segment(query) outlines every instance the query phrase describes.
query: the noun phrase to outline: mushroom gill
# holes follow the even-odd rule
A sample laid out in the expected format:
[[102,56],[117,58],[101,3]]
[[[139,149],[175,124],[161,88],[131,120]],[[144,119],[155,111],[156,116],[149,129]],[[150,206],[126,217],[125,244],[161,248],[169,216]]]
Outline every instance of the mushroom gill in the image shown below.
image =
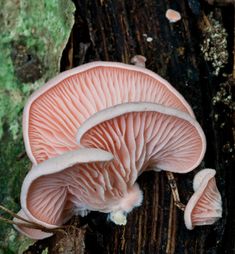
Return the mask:
[[88,211],[98,211],[108,213],[119,211],[127,213],[135,207],[140,205],[142,201],[142,193],[137,184],[133,185],[129,185],[125,180],[125,173],[121,168],[116,166],[113,162],[113,156],[108,152],[97,149],[80,149],[77,151],[68,152],[56,158],[49,159],[33,167],[29,172],[23,182],[21,194],[21,202],[22,208],[27,217],[34,222],[39,224],[47,228],[54,228],[62,225],[74,215],[84,215]]
[[127,172],[125,181],[134,184],[139,174],[145,170],[150,166],[163,170],[180,173],[185,173],[194,169],[201,161],[204,155],[206,144],[204,134],[200,126],[195,119],[187,114],[174,109],[152,103],[125,103],[100,111],[89,118],[78,130],[77,139],[79,144],[85,147],[93,147],[105,150],[111,152],[118,164],[122,165],[123,169]]
[[76,142],[75,138],[77,130],[82,123],[93,114],[101,110],[121,103],[134,102],[151,102],[160,104],[180,110],[194,116],[192,109],[180,93],[179,93],[165,80],[156,74],[144,68],[130,65],[112,62],[92,62],[78,67],[60,74],[34,93],[32,95],[24,108],[23,127],[24,140],[27,154],[34,164],[39,163],[49,158],[55,157],[67,151],[75,150],[79,147]]

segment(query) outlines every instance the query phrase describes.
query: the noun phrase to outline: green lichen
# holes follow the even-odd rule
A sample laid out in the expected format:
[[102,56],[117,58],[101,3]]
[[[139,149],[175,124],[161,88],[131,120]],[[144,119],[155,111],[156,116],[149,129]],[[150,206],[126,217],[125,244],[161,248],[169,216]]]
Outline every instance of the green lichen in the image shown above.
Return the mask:
[[9,246],[4,253],[7,253],[22,254],[31,244],[32,246],[35,241],[36,240],[32,240],[22,235],[18,234],[17,233],[14,229],[10,229],[8,234],[6,238],[7,243],[8,241],[8,246]]
[[208,16],[203,18],[207,21],[207,25],[204,27],[203,32],[203,40],[201,46],[201,50],[206,61],[211,62],[213,69],[213,74],[217,76],[219,75],[220,71],[228,62],[227,40],[228,35],[225,29],[222,25],[221,22],[215,19],[213,13],[211,12]]
[[[6,132],[1,140],[0,153],[0,200],[3,205],[13,211],[19,211],[19,191],[24,177],[26,173],[30,166],[29,161],[25,158],[20,160],[19,156],[24,150],[23,142],[22,138],[14,141],[10,139]],[[19,236],[13,228],[9,224],[0,223],[0,249],[5,253],[17,253],[18,248],[20,248],[22,242],[17,240]],[[6,218],[12,219],[6,213],[0,212],[0,214]]]
[[[67,41],[73,22],[73,16],[74,8],[73,3],[65,0],[55,1],[57,0],[31,1],[27,0],[17,1],[8,1],[0,0],[1,7],[0,16],[1,24],[4,24],[0,28],[1,35],[0,42],[0,131],[0,138],[3,134],[3,126],[6,121],[10,125],[19,114],[25,102],[25,99],[31,91],[35,89],[39,85],[43,84],[45,80],[49,79],[57,73],[59,69],[60,58]],[[14,65],[14,58],[20,57],[17,55],[19,46],[25,47],[25,52],[30,54],[36,58],[43,66],[43,74],[40,80],[36,80],[36,84],[28,82],[24,85],[15,74],[15,69],[19,67]],[[13,128],[13,134],[16,138],[17,130]],[[25,75],[23,67],[22,69],[22,75]]]
[[[0,88],[0,192],[0,203],[14,211],[19,211],[19,195],[22,182],[24,177],[30,166],[29,160],[25,157],[19,158],[24,151],[21,126],[23,107],[29,95],[59,71],[59,65],[63,49],[67,43],[74,20],[73,14],[75,10],[73,2],[65,0],[45,0],[41,1],[35,0],[14,0],[10,1],[0,0],[0,4],[1,8],[0,13]],[[0,253],[22,253],[29,243],[25,238],[21,236],[10,226],[0,222]],[[11,218],[1,212],[0,212],[4,217]]]
[[42,254],[48,254],[48,248],[45,248],[47,249],[43,250]]

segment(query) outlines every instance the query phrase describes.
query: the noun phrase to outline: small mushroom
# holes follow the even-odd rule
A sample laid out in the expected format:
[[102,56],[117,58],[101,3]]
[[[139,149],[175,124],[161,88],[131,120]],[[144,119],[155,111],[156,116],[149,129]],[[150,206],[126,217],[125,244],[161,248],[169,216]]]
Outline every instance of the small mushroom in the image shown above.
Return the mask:
[[168,22],[174,23],[180,20],[181,18],[181,14],[179,12],[172,9],[168,9],[166,12],[165,17],[166,15],[166,18],[170,21]]
[[126,183],[134,184],[139,174],[148,168],[152,168],[180,173],[186,173],[192,170],[199,165],[205,153],[206,143],[204,134],[200,126],[195,119],[188,114],[175,109],[152,103],[124,103],[101,111],[95,114],[85,121],[78,130],[77,139],[78,143],[86,147],[93,147],[105,150],[111,152],[114,156],[115,160],[122,166]]
[[72,151],[78,149],[79,147],[75,140],[77,130],[85,120],[95,113],[101,110],[118,104],[130,102],[151,102],[160,104],[180,110],[194,116],[192,109],[180,93],[179,93],[165,80],[156,74],[149,70],[136,66],[113,62],[95,62],[86,64],[60,74],[31,95],[25,107],[23,118],[23,132],[26,151],[31,161],[35,164],[40,163],[45,160],[55,157],[68,151]]
[[137,66],[145,68],[145,63],[147,59],[145,59],[147,58],[141,55],[135,55],[135,56],[131,58],[131,63]]
[[185,208],[184,217],[185,224],[187,229],[192,230],[195,226],[206,225],[210,225],[216,222],[220,218],[222,217],[222,203],[221,196],[217,187],[215,177],[216,171],[213,169],[203,169],[196,174],[193,181],[193,185],[194,193],[188,202]]

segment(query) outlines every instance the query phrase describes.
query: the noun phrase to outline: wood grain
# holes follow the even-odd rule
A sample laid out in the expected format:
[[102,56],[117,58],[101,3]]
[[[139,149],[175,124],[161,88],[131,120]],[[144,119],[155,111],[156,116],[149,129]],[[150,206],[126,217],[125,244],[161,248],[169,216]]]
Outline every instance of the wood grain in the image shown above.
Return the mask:
[[[200,169],[206,167],[217,168],[217,183],[223,197],[224,215],[215,225],[199,227],[190,232],[184,227],[183,212],[174,206],[167,180],[164,172],[158,173],[148,172],[139,177],[138,182],[144,193],[144,200],[142,206],[136,209],[128,215],[128,224],[124,227],[116,226],[107,220],[105,214],[91,213],[83,222],[88,223],[90,230],[86,235],[86,253],[110,253],[141,254],[166,253],[170,254],[177,253],[184,254],[199,253],[234,253],[235,218],[234,205],[230,202],[233,197],[232,191],[233,179],[231,158],[223,153],[222,148],[225,143],[232,138],[231,126],[228,119],[223,129],[214,121],[213,114],[223,112],[213,107],[212,98],[216,92],[222,79],[213,77],[208,64],[204,61],[200,51],[201,30],[198,25],[201,16],[194,15],[192,7],[192,1],[188,1],[148,0],[143,1],[133,0],[126,1],[96,0],[92,1],[79,0],[75,1],[77,10],[75,14],[76,22],[72,32],[71,38],[63,57],[62,70],[88,62],[98,60],[115,61],[129,63],[131,58],[137,54],[144,55],[147,59],[146,66],[168,80],[188,101],[192,106],[198,120],[204,130],[207,137],[208,146],[206,156],[200,167],[192,173],[176,176],[182,202],[186,203],[192,193],[192,183],[193,175]],[[174,24],[170,24],[164,14],[169,7],[181,12],[182,20]],[[201,4],[200,11],[213,11],[214,7]],[[233,11],[227,8],[217,10],[223,15],[227,13],[233,16]],[[227,17],[223,20],[228,23],[232,20]],[[229,64],[228,71],[233,68]],[[71,61],[71,51],[74,55]],[[231,53],[232,42],[229,49]],[[196,5],[199,1],[194,1]]]

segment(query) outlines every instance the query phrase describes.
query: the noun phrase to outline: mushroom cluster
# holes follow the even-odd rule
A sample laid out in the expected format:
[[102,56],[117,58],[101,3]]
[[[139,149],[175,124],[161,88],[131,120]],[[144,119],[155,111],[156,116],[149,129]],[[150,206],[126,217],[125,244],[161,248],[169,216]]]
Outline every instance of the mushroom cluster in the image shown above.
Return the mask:
[[[142,172],[150,170],[180,173],[186,173],[196,168],[203,158],[206,148],[206,140],[202,129],[197,121],[191,108],[184,98],[165,80],[145,67],[145,58],[138,56],[133,61],[136,66],[112,62],[95,62],[83,65],[60,74],[31,95],[24,109],[23,122],[23,135],[27,154],[33,164],[32,168],[25,177],[21,192],[21,209],[15,221],[19,231],[33,239],[40,239],[48,237],[52,234],[49,229],[54,229],[64,224],[74,215],[84,216],[90,211],[109,213],[109,218],[118,225],[125,225],[127,220],[127,214],[142,203],[143,194],[136,181],[138,177]],[[196,225],[212,224],[222,215],[221,198],[214,179],[215,171],[208,169],[196,174],[194,181],[194,194],[185,208],[185,223],[187,228],[191,229]],[[27,226],[30,222],[43,227],[49,231]],[[27,223],[20,224],[20,217]]]

